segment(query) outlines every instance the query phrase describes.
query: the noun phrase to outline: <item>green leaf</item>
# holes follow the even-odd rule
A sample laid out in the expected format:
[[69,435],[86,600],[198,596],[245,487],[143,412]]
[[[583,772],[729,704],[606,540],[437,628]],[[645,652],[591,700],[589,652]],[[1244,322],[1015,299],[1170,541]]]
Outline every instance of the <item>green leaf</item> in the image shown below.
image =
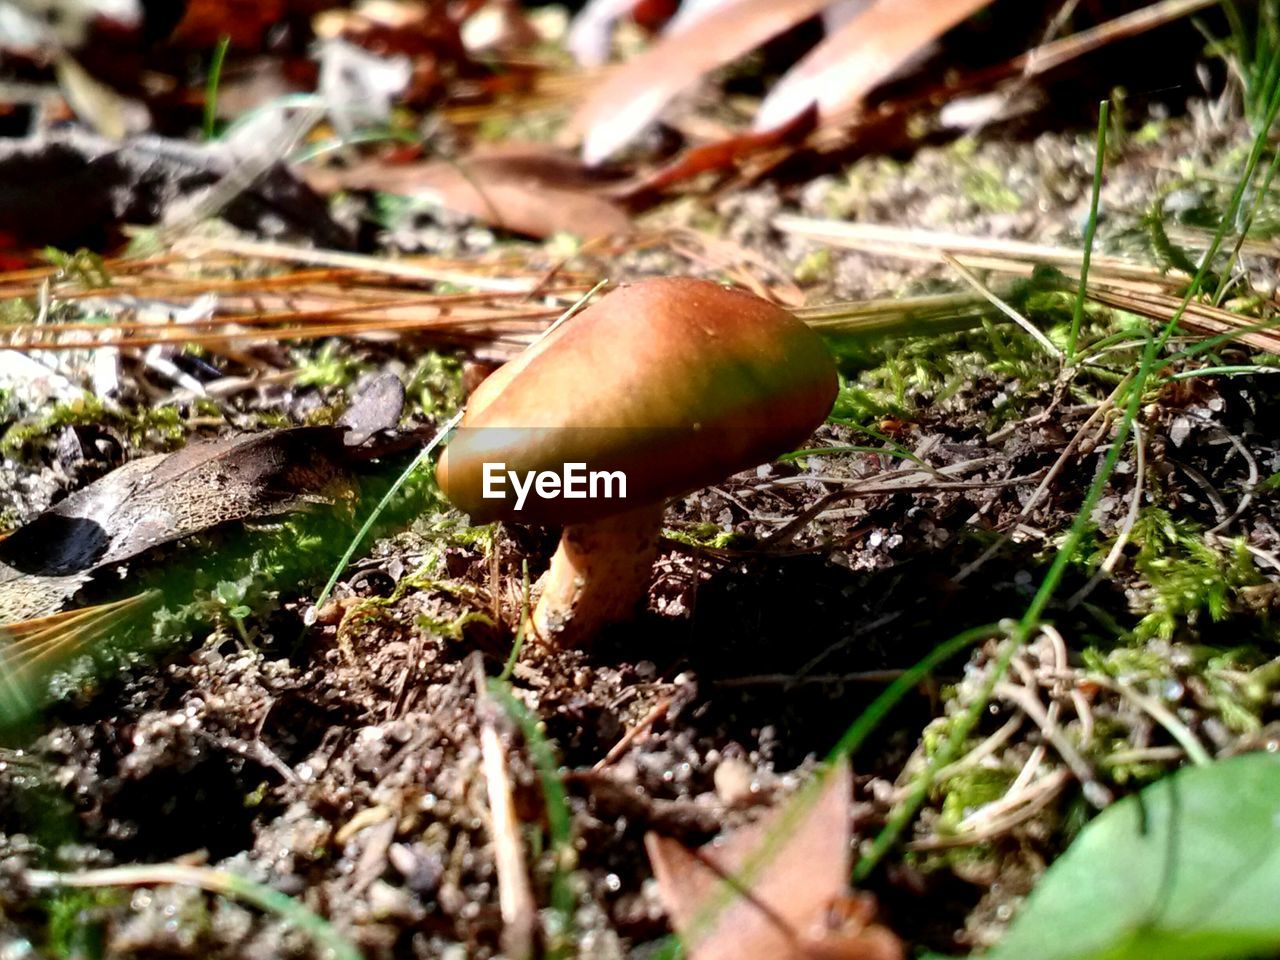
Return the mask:
[[1220,960],[1274,955],[1280,948],[1280,755],[1253,753],[1208,765],[1181,770],[1101,813],[1046,874],[1000,944],[986,955],[986,960]]
[[245,598],[246,583],[241,580],[223,580],[216,584],[213,591],[215,597],[224,605],[230,607],[240,604]]

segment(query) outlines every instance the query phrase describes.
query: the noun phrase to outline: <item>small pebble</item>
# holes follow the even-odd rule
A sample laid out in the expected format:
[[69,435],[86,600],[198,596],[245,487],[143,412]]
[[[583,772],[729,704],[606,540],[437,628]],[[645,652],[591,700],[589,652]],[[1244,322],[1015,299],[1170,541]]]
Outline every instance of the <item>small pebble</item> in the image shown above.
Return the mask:
[[749,801],[754,792],[753,781],[755,772],[754,768],[743,760],[730,758],[722,761],[716,768],[713,775],[713,781],[717,795],[728,806],[739,806]]

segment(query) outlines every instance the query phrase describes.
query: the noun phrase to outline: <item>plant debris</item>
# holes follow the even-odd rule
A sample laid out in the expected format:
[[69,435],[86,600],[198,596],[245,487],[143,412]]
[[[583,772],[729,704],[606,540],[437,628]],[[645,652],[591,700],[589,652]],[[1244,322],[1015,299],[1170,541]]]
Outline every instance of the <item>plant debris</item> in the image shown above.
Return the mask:
[[692,852],[676,841],[648,833],[646,843],[662,900],[692,960],[736,957],[753,958],[838,958],[842,960],[903,960],[903,946],[890,931],[871,922],[875,904],[847,895],[849,832],[848,803],[851,782],[847,762],[840,762],[825,778],[816,797],[811,792],[792,799],[797,809],[781,809],[715,844]]

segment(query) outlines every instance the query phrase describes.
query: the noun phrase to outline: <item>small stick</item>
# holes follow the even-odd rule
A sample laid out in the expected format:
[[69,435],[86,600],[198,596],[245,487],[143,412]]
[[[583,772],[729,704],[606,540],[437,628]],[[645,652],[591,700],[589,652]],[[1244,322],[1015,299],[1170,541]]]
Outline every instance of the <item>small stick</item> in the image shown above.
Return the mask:
[[504,954],[512,960],[526,960],[533,956],[537,916],[536,905],[530,888],[528,870],[520,834],[520,825],[515,813],[505,755],[494,719],[497,708],[486,692],[486,681],[481,660],[478,656],[473,660],[477,693],[477,714],[481,724],[480,735],[483,767],[487,785],[498,887],[500,912],[503,920],[502,945]]
[[644,734],[653,724],[666,715],[673,699],[668,696],[663,698],[632,728],[610,749],[604,757],[593,766],[592,771],[599,772],[620,758],[640,736]]

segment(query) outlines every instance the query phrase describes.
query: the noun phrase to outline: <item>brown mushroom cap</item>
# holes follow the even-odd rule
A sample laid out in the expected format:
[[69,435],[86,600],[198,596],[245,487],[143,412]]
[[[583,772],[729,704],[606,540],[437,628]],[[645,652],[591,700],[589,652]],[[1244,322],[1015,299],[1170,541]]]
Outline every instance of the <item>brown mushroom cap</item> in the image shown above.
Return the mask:
[[[706,485],[792,449],[822,423],[834,401],[838,385],[833,359],[818,336],[786,311],[762,299],[702,279],[674,278],[648,280],[618,289],[561,326],[521,356],[500,368],[473,393],[463,422],[438,463],[437,477],[452,503],[482,522],[500,519],[558,525],[580,523],[672,497]],[[514,497],[487,499],[482,496],[484,463],[501,463],[522,475],[537,471],[562,472],[565,463],[583,463],[590,471],[623,471],[627,480],[627,500],[529,498],[520,511],[514,510]]]

